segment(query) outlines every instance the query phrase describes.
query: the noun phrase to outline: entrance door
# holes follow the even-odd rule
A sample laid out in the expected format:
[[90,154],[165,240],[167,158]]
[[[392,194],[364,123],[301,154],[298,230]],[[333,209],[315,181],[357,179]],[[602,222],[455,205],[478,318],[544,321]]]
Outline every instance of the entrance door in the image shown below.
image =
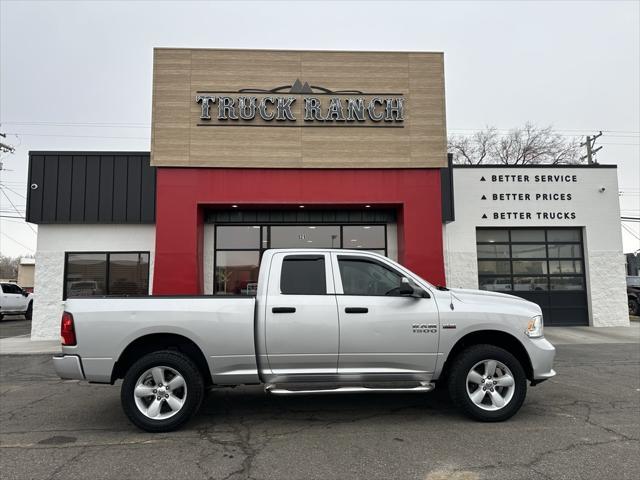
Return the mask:
[[340,320],[340,352],[338,370],[339,375],[356,375],[360,378],[366,377],[370,380],[387,380],[400,379],[428,380],[435,368],[437,357],[439,323],[437,307],[433,298],[420,298],[401,296],[398,291],[403,274],[384,262],[364,254],[338,254],[333,254],[335,271],[339,272],[336,281],[338,312]]
[[281,253],[274,255],[271,265],[266,306],[266,321],[265,334],[267,354],[270,367],[273,373],[285,376],[302,376],[335,375],[337,371],[339,332],[337,308],[329,257],[328,253]]

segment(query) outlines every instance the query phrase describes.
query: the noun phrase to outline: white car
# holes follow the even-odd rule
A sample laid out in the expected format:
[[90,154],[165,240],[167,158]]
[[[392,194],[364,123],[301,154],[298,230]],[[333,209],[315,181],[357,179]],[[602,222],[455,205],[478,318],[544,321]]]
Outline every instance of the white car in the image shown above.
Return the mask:
[[27,320],[32,320],[33,302],[33,294],[25,291],[17,285],[12,283],[1,283],[0,304],[0,321],[7,315],[24,315]]

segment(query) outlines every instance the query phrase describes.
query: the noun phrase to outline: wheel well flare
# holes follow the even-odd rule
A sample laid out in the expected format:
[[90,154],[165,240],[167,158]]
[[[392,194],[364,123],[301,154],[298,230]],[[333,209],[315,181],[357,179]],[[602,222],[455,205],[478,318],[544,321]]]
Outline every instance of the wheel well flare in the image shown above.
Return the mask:
[[121,354],[114,366],[111,378],[111,383],[118,379],[123,378],[130,366],[141,357],[155,351],[168,350],[176,350],[186,355],[195,363],[199,370],[206,385],[212,384],[211,376],[206,358],[199,347],[190,339],[181,335],[175,334],[161,333],[146,335],[135,340],[128,345]]
[[446,376],[449,367],[457,355],[465,349],[472,345],[485,344],[493,345],[504,349],[508,351],[516,357],[521,364],[529,380],[533,380],[533,368],[528,353],[520,341],[510,334],[502,331],[494,330],[483,330],[481,331],[471,332],[458,340],[451,350],[446,360],[442,370],[442,377]]

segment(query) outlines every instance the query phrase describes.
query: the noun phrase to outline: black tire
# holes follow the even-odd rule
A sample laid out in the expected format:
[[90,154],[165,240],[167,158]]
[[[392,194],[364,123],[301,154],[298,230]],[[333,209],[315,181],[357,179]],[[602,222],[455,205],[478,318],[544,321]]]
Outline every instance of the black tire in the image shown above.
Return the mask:
[[628,301],[629,310],[629,314],[632,315],[636,316],[640,316],[640,307],[639,303],[637,299],[630,298]]
[[[126,372],[121,389],[121,402],[125,413],[132,423],[141,429],[150,432],[166,432],[178,429],[190,419],[198,410],[202,402],[204,394],[204,383],[201,373],[189,357],[179,352],[165,350],[150,353],[136,361]],[[138,380],[147,370],[159,366],[168,367],[178,372],[184,379],[186,387],[186,396],[183,406],[170,418],[156,420],[148,417],[139,410],[134,397],[134,391]]]
[[33,302],[29,302],[28,307],[24,315],[26,320],[32,320],[33,312]]
[[[520,408],[525,400],[527,388],[527,381],[525,372],[521,364],[510,352],[493,345],[481,344],[471,346],[459,353],[453,361],[449,371],[448,384],[450,397],[456,406],[466,415],[475,420],[485,422],[497,422],[506,420],[515,414]],[[506,366],[511,372],[514,378],[514,388],[513,395],[508,403],[503,407],[497,410],[491,411],[481,408],[472,401],[467,390],[467,376],[473,367],[484,360],[496,360]]]

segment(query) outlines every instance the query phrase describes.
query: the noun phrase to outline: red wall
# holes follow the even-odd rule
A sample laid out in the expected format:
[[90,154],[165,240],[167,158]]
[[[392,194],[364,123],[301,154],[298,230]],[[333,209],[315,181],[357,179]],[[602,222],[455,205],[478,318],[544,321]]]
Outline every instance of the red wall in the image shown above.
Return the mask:
[[295,207],[302,204],[307,208],[363,207],[366,203],[374,207],[396,207],[398,212],[398,250],[400,263],[435,284],[444,284],[440,181],[439,169],[342,169],[338,170],[292,169],[217,169],[195,168],[157,168],[156,243],[153,289],[153,294],[203,294],[203,220],[206,207],[231,208],[232,203],[246,208]]

